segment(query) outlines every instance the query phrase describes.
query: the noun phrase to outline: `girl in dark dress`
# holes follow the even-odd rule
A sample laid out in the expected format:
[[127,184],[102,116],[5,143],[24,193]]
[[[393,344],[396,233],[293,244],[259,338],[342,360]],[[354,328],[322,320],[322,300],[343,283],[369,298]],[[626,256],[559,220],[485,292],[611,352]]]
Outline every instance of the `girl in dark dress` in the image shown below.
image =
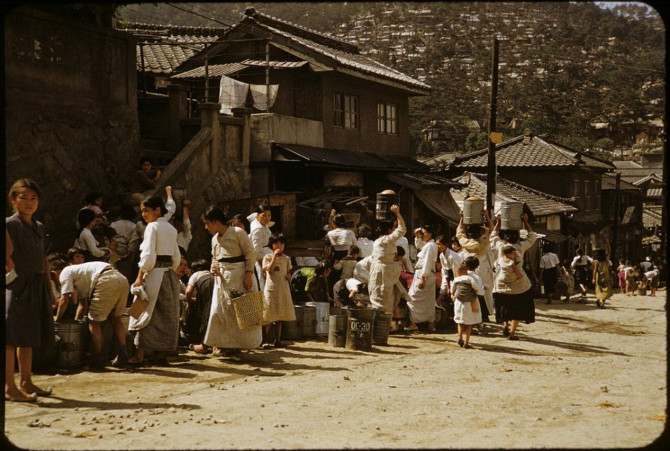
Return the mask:
[[[35,385],[31,379],[32,367],[33,347],[46,347],[55,340],[53,310],[56,301],[50,288],[48,277],[50,270],[46,254],[46,233],[43,224],[32,218],[39,205],[40,189],[32,179],[19,179],[10,188],[8,198],[15,214],[6,218],[6,273],[15,273],[16,277],[6,285],[6,350],[5,373],[5,400],[17,402],[34,402],[38,396],[47,396],[51,394],[51,386],[45,390]],[[14,382],[15,354],[18,354],[18,359],[20,378],[20,388]]]

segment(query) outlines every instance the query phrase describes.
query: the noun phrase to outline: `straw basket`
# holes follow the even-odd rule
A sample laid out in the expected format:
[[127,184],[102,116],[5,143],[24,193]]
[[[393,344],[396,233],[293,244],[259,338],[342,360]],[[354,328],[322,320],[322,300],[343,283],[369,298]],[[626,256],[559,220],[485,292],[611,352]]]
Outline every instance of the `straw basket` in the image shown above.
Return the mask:
[[261,291],[245,293],[244,295],[231,299],[235,312],[238,325],[241,329],[247,329],[253,327],[259,326],[263,324],[263,305],[264,293]]

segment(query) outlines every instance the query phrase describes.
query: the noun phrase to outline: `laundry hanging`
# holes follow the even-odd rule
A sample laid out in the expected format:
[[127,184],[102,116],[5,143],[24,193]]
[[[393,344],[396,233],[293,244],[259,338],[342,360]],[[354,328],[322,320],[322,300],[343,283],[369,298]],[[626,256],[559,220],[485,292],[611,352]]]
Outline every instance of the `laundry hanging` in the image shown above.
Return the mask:
[[224,75],[221,78],[219,96],[219,102],[221,106],[220,113],[225,114],[232,114],[232,108],[241,107],[245,104],[249,89],[249,84],[238,81]]
[[253,100],[255,108],[262,111],[267,111],[274,104],[278,91],[279,85],[269,85],[269,102],[267,97],[268,91],[266,85],[256,85],[252,84],[250,87]]

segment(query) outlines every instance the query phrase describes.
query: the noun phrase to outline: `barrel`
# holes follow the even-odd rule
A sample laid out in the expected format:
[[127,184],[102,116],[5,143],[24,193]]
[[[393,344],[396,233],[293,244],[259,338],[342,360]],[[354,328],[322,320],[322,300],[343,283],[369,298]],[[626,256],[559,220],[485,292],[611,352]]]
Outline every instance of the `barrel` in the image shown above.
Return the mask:
[[345,348],[349,349],[367,351],[371,350],[372,346],[372,340],[375,310],[362,308],[357,309],[351,308],[348,311]]
[[57,367],[65,369],[75,368],[83,365],[83,346],[86,329],[86,325],[82,322],[73,322],[71,323],[55,323],[54,326],[56,335],[60,338],[59,342],[57,358]]
[[303,335],[303,305],[294,305],[296,320],[292,321],[288,321],[282,322],[282,329],[281,338],[284,339],[293,341],[302,339]]
[[501,230],[521,230],[523,227],[522,217],[523,211],[523,203],[516,201],[506,201],[501,204]]
[[468,225],[479,225],[483,224],[482,211],[484,207],[484,200],[477,197],[470,197],[465,199],[463,203],[463,224]]
[[317,315],[317,310],[315,306],[303,305],[302,338],[312,338],[316,335]]
[[391,220],[395,219],[395,214],[390,211],[391,206],[398,203],[398,197],[396,193],[391,194],[389,193],[384,192],[376,194],[376,220]]
[[330,315],[329,322],[329,329],[328,342],[331,347],[345,347],[346,337],[347,315],[338,314],[336,315]]
[[318,337],[327,337],[329,334],[329,318],[330,314],[329,310],[330,304],[327,302],[308,302],[304,305],[314,307],[316,308],[316,320],[315,335]]
[[374,320],[373,326],[373,330],[372,343],[376,345],[388,345],[388,338],[390,330],[390,325],[392,318],[392,314],[379,311],[377,311]]

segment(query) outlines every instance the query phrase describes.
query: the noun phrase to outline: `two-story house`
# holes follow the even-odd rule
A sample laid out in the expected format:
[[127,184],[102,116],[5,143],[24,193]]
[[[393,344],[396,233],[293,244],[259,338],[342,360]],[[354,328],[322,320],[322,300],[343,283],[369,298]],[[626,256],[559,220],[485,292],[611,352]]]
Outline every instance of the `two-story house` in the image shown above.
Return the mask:
[[[259,13],[253,8],[247,8],[241,21],[213,43],[180,66],[171,78],[172,82],[188,86],[194,93],[206,83],[215,94],[209,100],[234,107],[230,111],[242,114],[249,125],[251,184],[252,197],[281,192],[297,192],[315,196],[325,190],[348,191],[369,199],[372,209],[376,193],[388,188],[395,189],[399,194],[401,208],[410,227],[416,222],[419,226],[429,220],[458,222],[458,214],[454,202],[436,202],[429,206],[415,195],[419,191],[432,200],[436,191],[447,194],[451,181],[441,178],[441,183],[435,183],[435,175],[429,179],[410,176],[429,172],[429,168],[411,157],[409,146],[409,98],[429,93],[430,86],[360,54],[356,46],[319,32]],[[218,90],[223,81],[236,88]]]

